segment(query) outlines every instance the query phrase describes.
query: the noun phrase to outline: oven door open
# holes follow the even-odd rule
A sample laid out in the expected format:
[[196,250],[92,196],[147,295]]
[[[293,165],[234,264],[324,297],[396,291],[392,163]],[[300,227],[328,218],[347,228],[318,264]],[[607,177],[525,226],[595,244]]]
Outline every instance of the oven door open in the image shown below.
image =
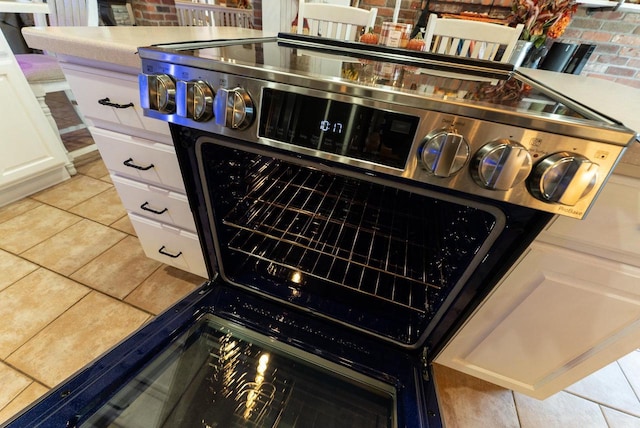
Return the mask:
[[106,354],[45,396],[27,412],[10,422],[7,428],[90,427],[164,428],[185,427],[376,428],[414,427],[423,428],[441,426],[432,382],[424,380],[425,368],[419,359],[399,350],[308,314],[214,280],[205,284]]

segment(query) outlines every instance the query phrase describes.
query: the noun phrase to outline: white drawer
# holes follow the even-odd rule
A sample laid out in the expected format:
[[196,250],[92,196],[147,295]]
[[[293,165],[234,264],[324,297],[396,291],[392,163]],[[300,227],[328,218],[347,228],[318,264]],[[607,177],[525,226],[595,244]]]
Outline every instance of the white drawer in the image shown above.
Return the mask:
[[161,223],[139,216],[133,213],[129,213],[129,217],[131,221],[145,253],[148,257],[200,276],[204,278],[208,277],[202,252],[197,235],[193,233]]
[[187,198],[184,194],[147,184],[135,181],[116,175],[111,175],[111,178],[116,188],[125,208],[129,211],[160,222],[171,224],[190,231],[195,232],[195,226],[192,214],[190,210]]
[[124,126],[170,136],[168,124],[158,119],[144,117],[143,112],[140,106],[138,80],[136,75],[132,75],[94,69],[71,64],[62,64],[63,70],[70,85],[82,113],[98,125],[117,130]]
[[153,184],[169,187],[184,192],[184,186],[174,148],[173,146],[123,134],[113,132],[99,128],[90,127],[91,133],[105,164],[110,171],[132,178],[137,179]]

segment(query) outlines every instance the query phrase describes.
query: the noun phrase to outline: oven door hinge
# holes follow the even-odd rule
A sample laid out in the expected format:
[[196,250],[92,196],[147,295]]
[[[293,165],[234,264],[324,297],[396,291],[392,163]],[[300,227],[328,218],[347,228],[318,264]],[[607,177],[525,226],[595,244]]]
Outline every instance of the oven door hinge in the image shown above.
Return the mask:
[[426,382],[430,380],[429,369],[428,352],[428,348],[424,347],[421,354],[420,358],[421,364],[421,369],[423,378]]

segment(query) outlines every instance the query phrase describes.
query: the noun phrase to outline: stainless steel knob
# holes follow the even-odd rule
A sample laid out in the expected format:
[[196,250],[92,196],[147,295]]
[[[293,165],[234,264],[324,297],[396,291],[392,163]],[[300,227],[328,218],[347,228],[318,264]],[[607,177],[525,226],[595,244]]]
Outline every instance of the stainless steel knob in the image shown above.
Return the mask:
[[177,114],[180,116],[190,118],[196,121],[205,121],[213,117],[213,106],[214,94],[211,88],[203,81],[198,80],[189,82],[179,81],[177,88],[178,95],[177,98]]
[[588,194],[595,187],[599,165],[592,162],[584,156],[568,152],[559,152],[546,157],[535,166],[528,183],[531,193],[540,200],[571,206],[575,205],[580,199]]
[[164,113],[170,114],[175,112],[176,104],[175,105],[176,87],[174,80],[168,74],[147,74],[141,73],[139,76],[139,82],[141,102],[141,107],[155,110]]
[[242,130],[250,126],[254,118],[255,111],[254,104],[248,92],[240,87],[232,89],[219,89],[216,94],[214,101],[214,113],[216,123],[227,128]]
[[459,171],[464,165],[469,157],[469,148],[468,144],[462,135],[458,134],[454,131],[444,130],[439,130],[426,136],[422,146],[420,156],[424,166],[429,172],[438,177],[448,177],[453,175]]
[[525,147],[514,141],[507,139],[499,139],[490,142],[482,147],[476,154],[472,162],[471,173],[477,183],[486,188],[494,190],[508,190],[524,180],[530,174],[532,167],[532,157]]

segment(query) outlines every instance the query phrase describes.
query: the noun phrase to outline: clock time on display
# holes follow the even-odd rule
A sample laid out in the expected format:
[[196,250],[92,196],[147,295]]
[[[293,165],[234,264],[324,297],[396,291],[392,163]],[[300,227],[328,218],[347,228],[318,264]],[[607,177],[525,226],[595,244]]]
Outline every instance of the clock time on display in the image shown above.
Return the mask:
[[260,121],[258,132],[260,136],[298,147],[312,149],[316,152],[330,153],[368,161],[397,168],[404,168],[414,139],[419,120],[418,117],[378,109],[366,106],[279,90],[265,87],[262,96]]

